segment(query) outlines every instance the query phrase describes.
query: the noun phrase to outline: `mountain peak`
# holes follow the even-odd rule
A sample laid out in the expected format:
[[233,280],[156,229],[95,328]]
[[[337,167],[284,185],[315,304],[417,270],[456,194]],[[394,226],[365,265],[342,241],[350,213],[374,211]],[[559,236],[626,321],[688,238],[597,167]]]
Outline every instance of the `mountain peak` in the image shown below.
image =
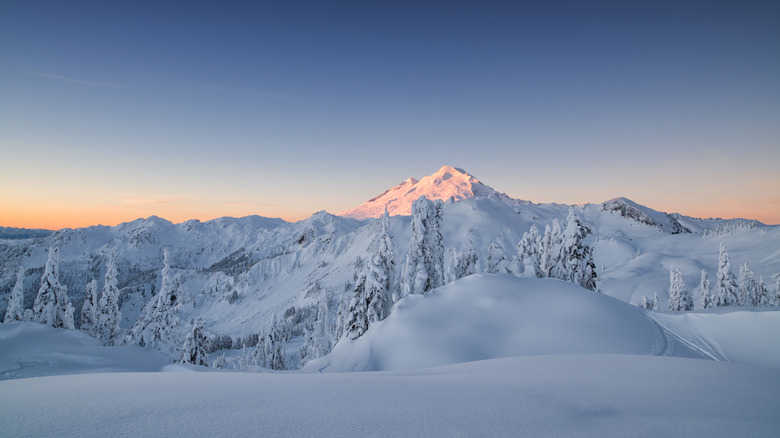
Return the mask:
[[373,218],[381,216],[386,207],[390,215],[411,215],[411,204],[418,198],[423,195],[432,200],[438,199],[445,200],[452,198],[457,201],[476,196],[489,196],[498,192],[482,183],[463,169],[450,166],[443,166],[438,171],[419,180],[411,177],[396,186],[373,198],[358,207],[338,213],[338,215],[357,219]]

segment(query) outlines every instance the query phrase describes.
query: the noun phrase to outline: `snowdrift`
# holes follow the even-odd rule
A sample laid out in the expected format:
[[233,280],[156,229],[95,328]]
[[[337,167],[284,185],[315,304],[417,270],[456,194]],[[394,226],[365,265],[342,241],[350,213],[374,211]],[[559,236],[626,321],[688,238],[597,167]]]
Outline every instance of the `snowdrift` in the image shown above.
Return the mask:
[[91,373],[122,372],[130,371],[141,372],[159,371],[171,363],[171,359],[158,352],[133,346],[105,347],[97,340],[78,330],[58,329],[35,323],[15,323],[11,324],[0,324],[0,380],[45,376]]
[[353,342],[343,339],[330,355],[310,362],[303,370],[332,372],[391,370],[407,370],[487,359],[516,356],[562,354],[608,354],[665,355],[673,352],[675,356],[703,358],[704,355],[682,343],[672,346],[675,340],[667,337],[662,329],[640,309],[615,299],[554,279],[519,278],[511,275],[495,275],[481,274],[468,277],[423,295],[410,295],[397,303],[388,319],[372,326],[365,335]]

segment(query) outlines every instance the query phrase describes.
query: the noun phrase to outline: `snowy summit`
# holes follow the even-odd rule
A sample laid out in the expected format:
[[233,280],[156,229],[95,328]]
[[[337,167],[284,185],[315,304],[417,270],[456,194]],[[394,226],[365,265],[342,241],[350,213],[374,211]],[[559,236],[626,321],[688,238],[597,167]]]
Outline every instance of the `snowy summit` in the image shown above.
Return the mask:
[[376,218],[381,216],[386,207],[390,215],[410,215],[413,202],[422,195],[428,199],[446,201],[451,198],[455,201],[460,201],[468,198],[480,196],[497,196],[511,201],[507,195],[496,191],[462,169],[450,166],[443,166],[438,171],[419,180],[411,177],[401,183],[355,208],[338,213],[337,215],[357,219]]

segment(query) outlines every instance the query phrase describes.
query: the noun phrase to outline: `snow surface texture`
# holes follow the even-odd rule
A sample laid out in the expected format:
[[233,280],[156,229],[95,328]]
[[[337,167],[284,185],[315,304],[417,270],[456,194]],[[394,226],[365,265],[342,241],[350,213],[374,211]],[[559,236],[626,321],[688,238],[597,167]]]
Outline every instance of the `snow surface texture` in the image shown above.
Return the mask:
[[202,437],[211,436],[321,436],[326,437],[405,436],[559,436],[602,437],[606,436],[775,437],[780,429],[780,370],[691,359],[613,355],[561,355],[500,359],[404,373],[392,372],[331,374],[163,373],[120,373],[24,379],[0,382],[0,422],[3,436],[114,437],[162,436]]

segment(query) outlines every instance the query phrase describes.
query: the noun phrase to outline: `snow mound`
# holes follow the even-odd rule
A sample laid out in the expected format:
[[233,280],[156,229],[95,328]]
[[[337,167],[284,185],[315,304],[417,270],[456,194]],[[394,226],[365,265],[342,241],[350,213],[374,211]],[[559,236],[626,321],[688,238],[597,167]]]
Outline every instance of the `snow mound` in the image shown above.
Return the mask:
[[705,357],[682,345],[671,348],[662,330],[639,309],[618,300],[554,279],[519,278],[509,275],[495,275],[479,274],[462,279],[424,295],[410,295],[396,305],[388,319],[372,326],[365,335],[353,342],[342,340],[330,355],[312,361],[303,369],[311,371],[338,372],[380,370],[407,370],[502,357],[559,354],[614,354],[661,355],[673,350],[678,356]]
[[495,196],[511,203],[515,203],[507,195],[499,193],[462,169],[449,166],[442,166],[438,171],[419,180],[409,178],[391,189],[357,207],[337,214],[339,216],[361,219],[381,217],[386,207],[390,215],[410,215],[413,202],[422,195],[428,199],[445,201],[451,198],[455,201],[459,201],[476,196],[486,197]]
[[0,324],[0,380],[59,375],[135,371],[158,371],[171,363],[171,359],[158,352],[133,346],[105,347],[100,342],[81,331],[60,329],[35,323]]

